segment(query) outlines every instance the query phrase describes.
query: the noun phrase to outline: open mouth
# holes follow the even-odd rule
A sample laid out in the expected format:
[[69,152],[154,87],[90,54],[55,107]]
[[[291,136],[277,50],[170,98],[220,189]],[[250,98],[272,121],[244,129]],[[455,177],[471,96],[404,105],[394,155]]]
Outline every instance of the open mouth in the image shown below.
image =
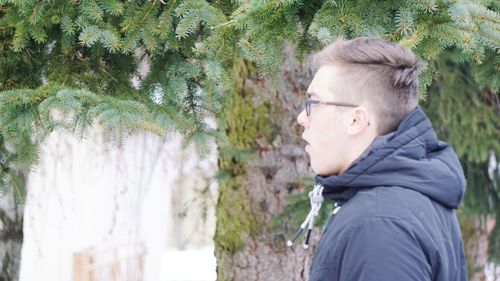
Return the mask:
[[306,147],[307,146],[311,144],[305,139],[303,135],[302,136],[303,141],[306,143]]
[[310,146],[310,144],[306,139],[302,138],[305,143],[306,143],[305,148],[306,151]]

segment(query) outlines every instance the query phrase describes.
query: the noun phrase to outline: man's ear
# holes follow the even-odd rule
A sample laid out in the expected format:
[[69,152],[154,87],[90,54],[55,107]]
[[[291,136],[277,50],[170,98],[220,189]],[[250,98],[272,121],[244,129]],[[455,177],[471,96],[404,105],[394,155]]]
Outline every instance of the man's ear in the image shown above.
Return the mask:
[[348,134],[351,135],[355,135],[359,134],[365,130],[369,126],[371,126],[369,116],[367,110],[363,107],[356,107],[352,112],[351,116],[349,121],[350,123],[348,127]]

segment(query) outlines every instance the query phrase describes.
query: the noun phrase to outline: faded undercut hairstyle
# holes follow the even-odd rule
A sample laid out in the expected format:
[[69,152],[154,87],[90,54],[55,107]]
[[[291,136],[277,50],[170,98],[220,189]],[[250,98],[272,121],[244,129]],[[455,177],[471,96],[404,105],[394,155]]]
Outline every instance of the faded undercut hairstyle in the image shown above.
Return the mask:
[[395,130],[405,115],[416,107],[419,101],[418,82],[418,77],[422,69],[423,65],[411,51],[391,42],[385,40],[365,37],[361,37],[351,40],[338,39],[318,53],[313,58],[313,63],[316,68],[332,64],[341,66],[341,74],[346,80],[345,93],[335,93],[337,97],[343,98],[342,102],[349,102],[358,103],[366,100],[373,106],[378,122],[377,133],[382,135]]

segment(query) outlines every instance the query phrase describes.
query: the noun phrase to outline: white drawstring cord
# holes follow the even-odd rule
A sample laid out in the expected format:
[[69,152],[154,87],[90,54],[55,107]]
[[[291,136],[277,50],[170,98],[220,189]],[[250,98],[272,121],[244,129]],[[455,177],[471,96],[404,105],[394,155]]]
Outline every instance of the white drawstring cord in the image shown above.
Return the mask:
[[305,241],[303,245],[304,249],[308,249],[309,245],[310,236],[314,225],[314,219],[318,214],[322,204],[323,200],[322,192],[324,187],[319,184],[315,184],[313,190],[309,192],[310,203],[311,205],[311,209],[306,218],[294,235],[291,239],[287,241],[287,246],[292,246],[297,239],[303,231],[308,224],[308,230]]
[[338,205],[338,203],[335,203],[335,208],[332,213],[333,216],[337,214],[341,207],[342,206]]

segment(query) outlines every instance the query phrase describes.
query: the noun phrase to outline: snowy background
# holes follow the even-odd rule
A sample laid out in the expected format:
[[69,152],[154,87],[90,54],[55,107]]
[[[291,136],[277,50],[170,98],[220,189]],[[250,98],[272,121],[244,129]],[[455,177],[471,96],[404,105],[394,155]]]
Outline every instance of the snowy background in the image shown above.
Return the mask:
[[[172,135],[166,143],[150,134],[132,136],[120,147],[105,145],[101,130],[95,126],[83,141],[63,132],[53,133],[43,147],[40,163],[29,176],[24,225],[24,239],[20,277],[20,281],[43,280],[59,281],[80,280],[125,280],[126,275],[141,274],[140,280],[215,280],[215,260],[212,241],[215,228],[216,185],[210,180],[215,170],[216,156],[211,154],[201,160],[191,147],[182,149],[180,136]],[[96,268],[90,269],[77,265],[78,255],[86,257],[90,255]],[[78,279],[78,272],[93,270],[94,279]],[[131,273],[131,269],[140,272]]]

